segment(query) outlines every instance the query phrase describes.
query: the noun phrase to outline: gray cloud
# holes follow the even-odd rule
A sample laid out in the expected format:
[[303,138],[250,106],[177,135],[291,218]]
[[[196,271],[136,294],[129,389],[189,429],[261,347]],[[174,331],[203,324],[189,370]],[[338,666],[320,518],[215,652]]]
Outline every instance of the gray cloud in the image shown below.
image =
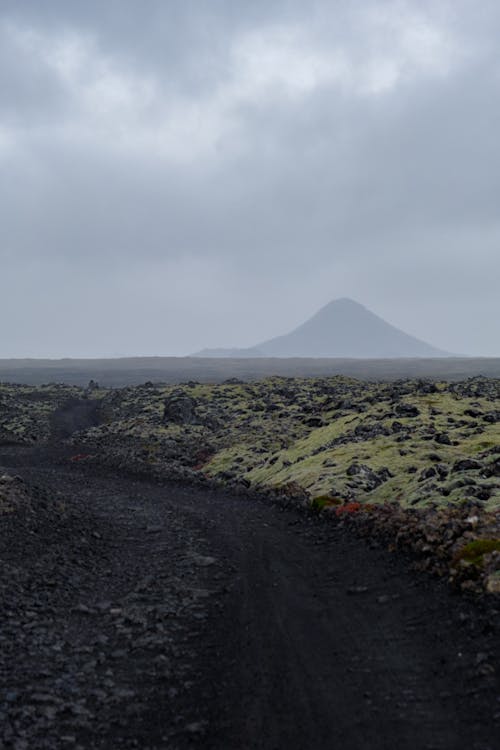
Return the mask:
[[0,304],[1,320],[8,320],[0,356],[187,353],[203,346],[249,344],[287,330],[335,296],[352,296],[407,330],[449,351],[500,355],[496,322],[500,311],[496,283],[500,275],[500,222],[498,215],[500,152],[498,145],[500,61],[496,47],[500,14],[495,2],[430,2],[373,0],[358,6],[345,2],[159,2],[6,2],[0,3],[0,258],[4,288]]

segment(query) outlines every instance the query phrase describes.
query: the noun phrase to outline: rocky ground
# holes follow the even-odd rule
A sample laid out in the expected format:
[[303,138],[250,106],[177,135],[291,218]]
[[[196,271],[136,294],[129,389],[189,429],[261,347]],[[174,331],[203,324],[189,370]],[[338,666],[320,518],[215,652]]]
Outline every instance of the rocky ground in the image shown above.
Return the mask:
[[498,603],[495,596],[477,600],[453,594],[443,582],[409,570],[407,561],[371,536],[366,544],[345,528],[345,522],[327,523],[324,515],[308,514],[236,493],[116,474],[84,460],[68,460],[67,445],[59,442],[45,447],[7,446],[0,448],[0,677],[0,748],[19,750],[139,748],[143,750],[202,748],[217,750],[263,750],[343,747],[347,750],[427,749],[450,750],[467,745],[472,750],[495,750],[500,731]]
[[[92,384],[90,389],[52,385],[39,387],[0,385],[0,428],[3,442],[33,443],[47,440],[54,411],[69,404],[74,419],[74,404],[84,398],[100,409],[90,421],[83,414],[82,431],[75,441],[93,448],[97,458],[122,457],[124,463],[140,463],[164,472],[194,470],[213,479],[259,487],[275,487],[296,481],[312,498],[326,494],[344,501],[380,503],[394,499],[404,506],[421,506],[476,500],[488,511],[500,508],[500,380],[473,379],[456,383],[435,383],[424,381],[403,381],[377,384],[336,377],[309,379],[276,378],[254,383],[231,382],[215,385],[186,384],[179,386],[146,385],[105,391]],[[78,429],[77,421],[67,433]]]
[[396,545],[410,546],[420,558],[420,565],[443,575],[464,589],[500,593],[500,380],[480,378],[451,383],[410,380],[387,383],[368,383],[341,377],[308,379],[274,378],[252,384],[233,380],[215,386],[189,382],[179,386],[145,385],[113,390],[101,389],[93,382],[85,390],[67,386],[0,386],[0,437],[4,442],[41,443],[56,430],[60,440],[72,434],[72,460],[108,466],[153,477],[228,487],[238,492],[275,498],[338,518],[364,534],[380,533]]
[[46,442],[51,435],[51,428],[52,416],[57,409],[72,402],[84,398],[88,393],[86,389],[58,384],[52,384],[37,386],[19,385],[0,383],[0,445],[21,445],[40,444]]
[[393,384],[369,384],[339,378],[304,380],[275,379],[251,384],[229,383],[218,386],[187,385],[181,388],[142,387],[115,391],[103,398],[104,423],[80,436],[99,452],[100,441],[107,444],[126,438],[139,457],[151,466],[168,463],[194,469],[211,478],[256,487],[281,485],[296,481],[312,498],[326,494],[344,500],[378,503],[396,499],[404,506],[423,506],[432,503],[448,504],[476,498],[487,511],[500,508],[500,381],[477,380],[453,385],[406,381]]
[[21,750],[32,748],[190,747],[190,738],[203,734],[207,718],[204,706],[212,698],[212,685],[198,682],[197,701],[190,701],[190,689],[199,669],[193,663],[198,654],[189,644],[201,636],[201,627],[221,588],[218,561],[206,554],[199,530],[184,513],[174,513],[159,497],[129,481],[92,481],[74,471],[72,475],[30,462],[18,468],[26,478],[37,479],[34,487],[13,473],[0,477],[0,606],[2,613],[0,669],[0,747]]

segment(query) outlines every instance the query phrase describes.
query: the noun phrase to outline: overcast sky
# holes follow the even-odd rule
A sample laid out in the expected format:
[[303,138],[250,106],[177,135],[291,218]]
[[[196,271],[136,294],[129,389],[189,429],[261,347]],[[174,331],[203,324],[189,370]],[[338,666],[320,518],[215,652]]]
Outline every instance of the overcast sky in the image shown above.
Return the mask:
[[206,346],[245,346],[292,329],[333,298],[351,296],[397,326],[441,348],[467,354],[500,355],[500,3],[496,0],[361,0],[43,0],[0,0],[0,356],[106,356],[190,353]]

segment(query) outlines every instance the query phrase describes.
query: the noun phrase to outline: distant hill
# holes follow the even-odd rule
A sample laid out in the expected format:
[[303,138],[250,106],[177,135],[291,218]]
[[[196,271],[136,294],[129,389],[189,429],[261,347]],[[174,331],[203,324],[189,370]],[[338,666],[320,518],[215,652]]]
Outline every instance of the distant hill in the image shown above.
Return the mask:
[[318,311],[314,316],[288,334],[276,337],[250,348],[242,349],[206,349],[193,355],[199,357],[221,358],[294,357],[323,358],[421,358],[447,357],[451,355],[407,334],[379,317],[360,304],[350,299],[342,298],[331,302]]

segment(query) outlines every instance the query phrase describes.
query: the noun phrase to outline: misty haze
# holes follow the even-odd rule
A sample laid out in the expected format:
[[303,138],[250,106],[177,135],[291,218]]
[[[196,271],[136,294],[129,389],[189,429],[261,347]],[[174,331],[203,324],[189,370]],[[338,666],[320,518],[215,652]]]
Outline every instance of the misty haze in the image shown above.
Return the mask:
[[441,357],[449,355],[399,330],[381,319],[359,304],[349,299],[334,300],[324,307],[309,320],[290,333],[264,342],[248,349],[224,350],[224,349],[200,351],[197,356],[216,357],[259,357],[366,358]]
[[309,0],[0,0],[0,750],[393,750],[492,750],[500,745],[500,648],[500,140],[500,4],[492,0]]

